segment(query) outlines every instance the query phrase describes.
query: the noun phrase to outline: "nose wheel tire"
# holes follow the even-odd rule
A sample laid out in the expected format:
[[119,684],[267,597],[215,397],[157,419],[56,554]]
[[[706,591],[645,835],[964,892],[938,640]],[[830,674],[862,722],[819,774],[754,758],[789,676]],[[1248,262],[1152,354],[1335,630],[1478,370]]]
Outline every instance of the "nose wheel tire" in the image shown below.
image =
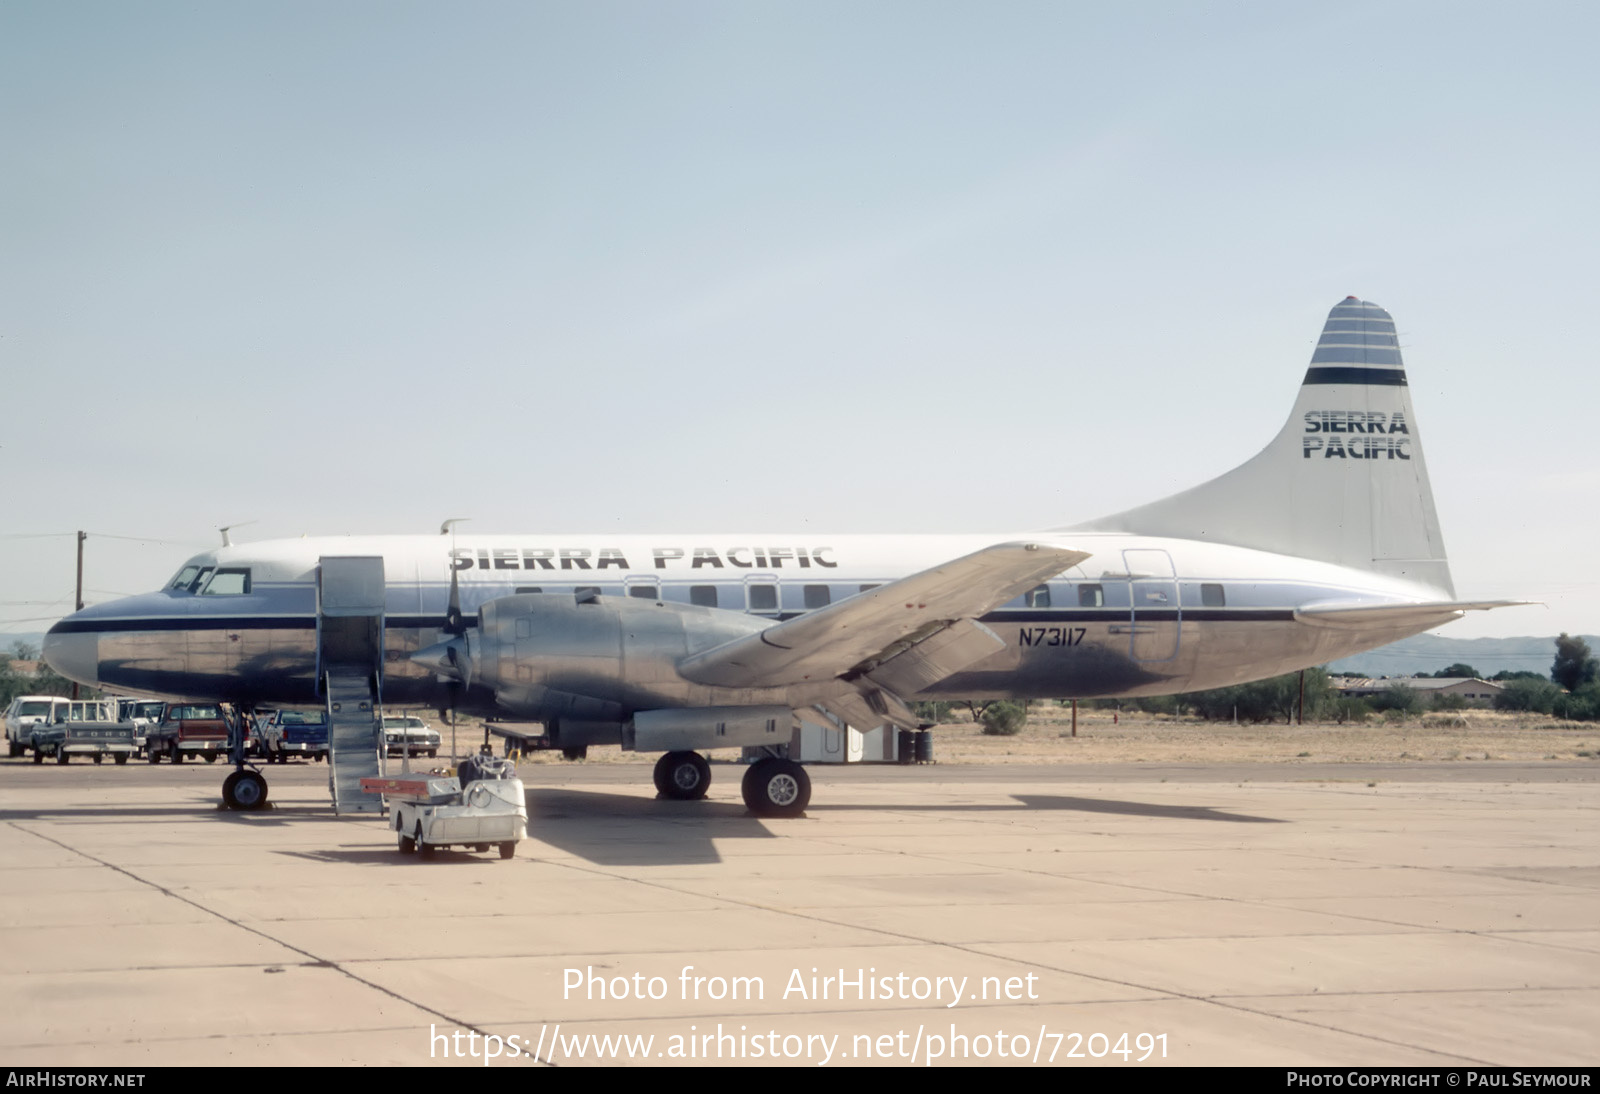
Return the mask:
[[268,792],[266,780],[254,771],[236,771],[228,776],[224,782],[222,791],[224,800],[229,808],[237,810],[252,811],[264,808],[267,803]]
[[803,766],[790,760],[769,757],[757,761],[745,772],[741,787],[743,799],[750,810],[758,816],[786,818],[801,816],[809,803],[811,792],[811,782]]
[[690,751],[667,752],[657,763],[654,770],[654,786],[662,796],[677,800],[699,800],[706,796],[711,780],[710,764],[698,753]]

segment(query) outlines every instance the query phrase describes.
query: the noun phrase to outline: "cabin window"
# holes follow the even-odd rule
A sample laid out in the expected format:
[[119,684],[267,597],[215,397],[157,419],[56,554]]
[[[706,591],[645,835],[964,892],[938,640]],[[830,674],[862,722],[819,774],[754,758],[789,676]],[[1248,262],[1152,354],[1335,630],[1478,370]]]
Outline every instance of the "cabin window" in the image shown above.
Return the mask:
[[864,593],[880,587],[880,583],[869,583],[859,585],[859,592]]
[[768,583],[753,583],[747,586],[749,609],[753,611],[778,611],[778,594],[776,585]]
[[1103,587],[1099,584],[1081,584],[1078,588],[1078,601],[1080,607],[1103,607],[1105,602]]
[[1203,607],[1225,607],[1225,594],[1222,584],[1204,583],[1201,587],[1201,599]]
[[714,608],[718,606],[717,588],[713,585],[694,585],[689,588],[690,603],[694,605]]
[[825,585],[805,585],[804,590],[804,607],[809,610],[828,606],[831,601],[829,586]]
[[218,569],[211,577],[201,592],[201,595],[243,595],[250,593],[250,571],[246,569]]
[[515,588],[515,594],[543,594],[543,587],[532,586],[520,586]]
[[1039,585],[1025,594],[1024,601],[1025,606],[1029,608],[1049,608],[1051,604],[1051,598],[1049,589],[1047,585]]
[[628,595],[633,598],[656,600],[660,600],[659,587],[653,584],[636,584],[628,587]]

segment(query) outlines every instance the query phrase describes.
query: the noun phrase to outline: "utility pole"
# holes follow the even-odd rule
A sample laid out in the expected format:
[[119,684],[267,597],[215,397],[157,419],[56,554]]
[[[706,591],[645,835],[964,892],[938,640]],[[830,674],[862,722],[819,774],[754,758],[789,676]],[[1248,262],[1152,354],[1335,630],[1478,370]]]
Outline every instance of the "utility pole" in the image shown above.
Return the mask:
[[[76,578],[75,611],[80,611],[84,608],[83,589],[83,578],[84,546],[86,538],[86,532],[79,530],[76,534],[77,547],[76,552]],[[77,700],[79,696],[79,684],[75,681],[72,686],[72,699]]]

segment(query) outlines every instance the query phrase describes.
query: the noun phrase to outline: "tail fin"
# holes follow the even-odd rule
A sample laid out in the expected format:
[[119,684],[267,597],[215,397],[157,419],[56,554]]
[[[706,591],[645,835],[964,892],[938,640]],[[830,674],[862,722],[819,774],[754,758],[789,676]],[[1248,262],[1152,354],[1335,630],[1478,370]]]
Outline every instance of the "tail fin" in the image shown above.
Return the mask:
[[1276,438],[1253,459],[1214,480],[1159,501],[1082,525],[1076,529],[1115,531],[1217,542],[1314,559],[1403,578],[1455,597],[1392,317],[1378,306],[1350,296],[1332,308],[1290,417]]

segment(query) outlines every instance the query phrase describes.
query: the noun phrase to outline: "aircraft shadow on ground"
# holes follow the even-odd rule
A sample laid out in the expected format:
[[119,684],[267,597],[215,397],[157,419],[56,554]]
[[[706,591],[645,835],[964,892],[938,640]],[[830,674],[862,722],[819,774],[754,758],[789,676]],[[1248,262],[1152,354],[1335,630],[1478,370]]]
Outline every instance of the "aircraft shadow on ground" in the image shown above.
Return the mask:
[[975,804],[891,804],[812,805],[807,812],[882,810],[897,812],[926,812],[952,814],[1033,811],[1063,811],[1237,823],[1289,823],[1281,819],[1228,812],[1204,806],[1160,805],[1146,802],[1049,795],[1012,795],[1015,803]]
[[270,802],[265,810],[245,813],[229,810],[217,799],[206,801],[192,801],[163,806],[100,807],[92,805],[30,809],[0,809],[0,822],[51,820],[81,821],[155,819],[214,818],[234,823],[265,825],[287,824],[306,819],[333,818],[331,806],[319,807],[298,805],[281,807]]
[[751,816],[742,804],[717,801],[685,801],[561,788],[538,788],[528,794],[530,837],[600,866],[711,864],[723,861],[713,841],[720,839],[775,839],[762,820]]

